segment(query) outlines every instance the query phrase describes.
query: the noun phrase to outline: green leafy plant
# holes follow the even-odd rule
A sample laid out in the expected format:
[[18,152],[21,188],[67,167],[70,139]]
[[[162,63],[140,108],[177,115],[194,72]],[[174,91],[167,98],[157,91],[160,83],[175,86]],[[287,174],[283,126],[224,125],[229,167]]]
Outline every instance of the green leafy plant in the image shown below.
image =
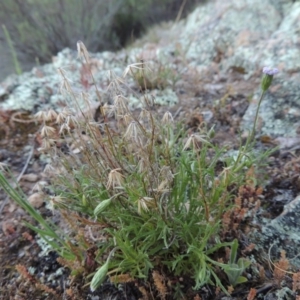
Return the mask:
[[[238,241],[225,242],[219,237],[222,216],[232,205],[232,198],[236,189],[245,182],[246,171],[256,162],[243,147],[241,156],[248,159],[228,160],[224,169],[217,168],[217,164],[224,156],[226,149],[215,146],[212,139],[215,131],[202,124],[196,132],[187,137],[184,125],[175,123],[170,112],[166,112],[162,115],[155,112],[155,102],[144,94],[143,105],[139,116],[130,110],[127,98],[121,92],[126,79],[113,76],[109,91],[114,103],[99,106],[103,122],[96,122],[91,112],[83,110],[80,101],[84,99],[84,106],[88,108],[92,106],[86,94],[77,95],[73,92],[64,72],[60,70],[63,80],[66,94],[74,99],[74,106],[67,106],[60,112],[50,111],[37,113],[37,119],[44,124],[41,131],[43,142],[40,150],[48,154],[53,161],[45,170],[51,178],[51,188],[53,195],[47,200],[71,224],[72,232],[58,234],[32,207],[27,205],[25,197],[18,197],[1,174],[0,183],[8,194],[36,219],[40,222],[45,230],[35,229],[57,251],[59,242],[72,255],[69,259],[77,258],[80,262],[89,247],[97,247],[95,260],[101,267],[94,273],[91,283],[91,289],[95,291],[104,280],[106,275],[130,274],[131,277],[147,280],[150,271],[154,269],[162,270],[173,276],[188,276],[194,279],[196,289],[206,284],[216,285],[222,289],[224,293],[228,293],[220,278],[220,267],[225,271],[231,284],[235,285],[246,280],[241,275],[249,263],[241,258],[237,260]],[[231,255],[228,264],[220,264],[216,258],[224,247],[231,247]],[[79,41],[78,46],[79,56],[89,63],[88,53],[83,43]],[[53,242],[49,240],[49,236],[53,237]]]
[[223,267],[226,274],[228,278],[229,282],[233,287],[239,284],[243,283],[247,281],[246,277],[241,276],[245,270],[251,263],[250,261],[243,258],[239,258],[237,261],[237,258],[238,242],[235,238],[231,246],[230,259],[228,263],[228,264]]
[[164,89],[167,87],[173,87],[176,82],[179,78],[179,74],[173,69],[169,66],[164,65],[161,61],[157,62],[147,63],[142,62],[134,64],[129,67],[130,73],[138,86],[141,90]]
[[[17,186],[17,184],[12,185],[5,176],[3,170],[0,173],[0,185],[10,198],[12,199],[30,215],[42,228],[38,228],[27,222],[25,223],[28,227],[40,235],[51,247],[53,249],[59,253],[59,255],[67,259],[73,259],[74,255],[71,250],[69,246],[61,236],[59,233],[59,228],[50,221],[43,218],[40,214],[27,200],[26,196],[20,188],[15,188],[14,185]],[[10,175],[9,177],[14,178],[9,172],[9,170],[7,170]]]

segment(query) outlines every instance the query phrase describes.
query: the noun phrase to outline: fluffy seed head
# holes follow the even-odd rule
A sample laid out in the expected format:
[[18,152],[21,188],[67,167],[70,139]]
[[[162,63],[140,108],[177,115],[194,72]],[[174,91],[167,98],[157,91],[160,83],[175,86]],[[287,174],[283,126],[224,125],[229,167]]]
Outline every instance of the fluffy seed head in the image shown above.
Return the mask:
[[122,171],[121,170],[120,168],[116,168],[118,169],[111,170],[108,176],[108,179],[106,187],[108,189],[113,188],[118,188],[122,187],[122,186],[124,182],[124,176],[118,171]]
[[54,136],[56,132],[55,128],[54,128],[50,126],[44,125],[41,130],[41,136],[44,137],[52,137]]
[[139,145],[141,145],[141,134],[142,134],[141,130],[138,125],[137,122],[133,121],[129,124],[129,125],[125,133],[124,138],[128,140],[134,141],[135,142]]
[[84,59],[87,62],[85,63],[89,63],[89,54],[86,47],[83,42],[79,40],[77,43],[77,46],[78,58]]
[[150,211],[149,210],[149,207],[154,206],[152,205],[156,205],[155,204],[154,198],[148,197],[143,197],[139,199],[138,200],[138,213],[141,214],[142,210],[146,212]]
[[168,111],[163,115],[162,122],[162,124],[168,125],[173,123],[174,121],[172,114]]
[[57,116],[57,114],[53,109],[49,109],[46,115],[46,121],[52,121],[56,120]]
[[40,111],[38,112],[33,116],[39,121],[44,121],[42,122],[46,121],[47,115],[48,114],[44,111]]

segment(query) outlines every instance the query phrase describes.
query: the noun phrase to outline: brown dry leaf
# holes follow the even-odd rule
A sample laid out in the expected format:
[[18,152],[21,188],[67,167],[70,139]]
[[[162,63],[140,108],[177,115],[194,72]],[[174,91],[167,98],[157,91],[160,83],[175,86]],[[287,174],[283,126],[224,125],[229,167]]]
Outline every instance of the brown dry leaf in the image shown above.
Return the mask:
[[247,300],[254,300],[257,293],[257,290],[253,288],[251,288],[247,297]]
[[121,274],[113,276],[110,277],[110,281],[113,283],[125,283],[134,281],[134,277],[133,279],[129,274]]

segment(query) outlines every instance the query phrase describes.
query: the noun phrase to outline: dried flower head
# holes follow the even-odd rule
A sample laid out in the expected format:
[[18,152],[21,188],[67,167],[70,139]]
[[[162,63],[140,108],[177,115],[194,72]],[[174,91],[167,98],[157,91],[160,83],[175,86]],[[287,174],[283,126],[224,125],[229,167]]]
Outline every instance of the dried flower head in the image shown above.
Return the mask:
[[70,80],[66,77],[65,72],[63,69],[59,68],[57,69],[61,76],[62,76],[63,80],[60,86],[60,91],[62,94],[65,90],[66,91],[71,94],[73,92],[72,88],[70,84],[71,80]]
[[38,112],[33,116],[39,121],[44,121],[42,122],[46,121],[47,117],[47,113],[44,111],[40,111]]
[[41,130],[41,136],[44,137],[53,137],[55,135],[56,131],[56,129],[50,126],[44,125]]
[[108,176],[108,179],[106,187],[108,189],[113,188],[119,188],[123,186],[124,180],[124,176],[120,173],[121,169],[120,168],[116,168],[118,169],[111,170]]
[[155,203],[154,198],[148,197],[143,197],[139,199],[138,200],[138,213],[141,214],[142,210],[147,212],[149,211],[149,207],[151,207],[155,205]]
[[141,139],[142,133],[140,128],[137,122],[133,121],[129,124],[129,125],[125,133],[124,138],[128,140],[134,141],[135,142],[139,145],[141,145]]
[[44,169],[43,172],[48,175],[50,175],[54,174],[56,170],[51,164],[47,164]]
[[47,139],[43,139],[42,144],[42,145],[39,149],[38,147],[38,151],[45,151],[51,149],[52,147],[55,143],[56,142],[52,139],[48,139],[47,137]]
[[134,122],[134,120],[132,116],[133,115],[126,113],[128,114],[125,114],[123,118],[125,123],[127,126],[132,122]]
[[144,123],[146,122],[150,122],[151,118],[151,113],[147,110],[143,108],[141,111],[141,112],[139,116],[139,121]]
[[174,121],[172,114],[168,111],[163,115],[162,122],[162,124],[168,125],[173,123]]
[[123,116],[127,113],[129,112],[127,102],[128,102],[126,98],[125,97],[121,95],[116,95],[114,99],[114,103],[113,103],[116,109],[118,116]]
[[56,122],[57,124],[61,124],[64,123],[67,117],[72,115],[71,109],[70,111],[66,106],[61,112],[57,114]]
[[37,182],[34,186],[33,185],[32,192],[43,192],[45,186],[46,186],[49,184],[45,181],[41,181]]
[[52,121],[56,120],[57,116],[57,114],[53,109],[49,109],[47,113],[46,114],[46,119],[44,120],[48,121]]
[[48,207],[50,210],[54,210],[56,205],[64,204],[65,201],[63,197],[59,196],[50,196],[49,198],[49,202]]
[[77,46],[78,58],[84,59],[86,62],[87,63],[91,62],[89,60],[89,54],[86,47],[83,42],[79,40],[77,43]]
[[103,114],[109,117],[113,115],[115,113],[116,107],[113,105],[109,105],[106,103],[102,106],[102,110]]
[[188,148],[193,148],[193,150],[198,149],[200,147],[200,143],[209,143],[205,138],[203,135],[193,134],[187,139],[187,140],[184,146],[183,150],[190,149]]
[[62,134],[66,132],[69,134],[71,133],[71,129],[69,125],[65,123],[63,123],[60,128],[59,133],[60,134]]

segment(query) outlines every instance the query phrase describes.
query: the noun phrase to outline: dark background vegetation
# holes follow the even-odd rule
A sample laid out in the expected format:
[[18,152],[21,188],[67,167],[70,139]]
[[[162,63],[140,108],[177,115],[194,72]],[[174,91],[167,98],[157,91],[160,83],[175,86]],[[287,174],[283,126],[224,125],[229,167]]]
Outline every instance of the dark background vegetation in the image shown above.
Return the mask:
[[[12,41],[23,71],[29,69],[36,64],[43,64],[51,61],[52,56],[67,47],[75,49],[77,40],[82,40],[90,52],[98,52],[106,50],[117,50],[127,45],[146,31],[152,25],[164,21],[175,20],[183,4],[184,8],[181,17],[185,17],[201,0],[94,0],[0,0],[0,22],[5,25]],[[5,78],[7,72],[15,72],[13,61],[8,43],[2,28],[0,32],[0,65],[1,72],[0,80]]]

